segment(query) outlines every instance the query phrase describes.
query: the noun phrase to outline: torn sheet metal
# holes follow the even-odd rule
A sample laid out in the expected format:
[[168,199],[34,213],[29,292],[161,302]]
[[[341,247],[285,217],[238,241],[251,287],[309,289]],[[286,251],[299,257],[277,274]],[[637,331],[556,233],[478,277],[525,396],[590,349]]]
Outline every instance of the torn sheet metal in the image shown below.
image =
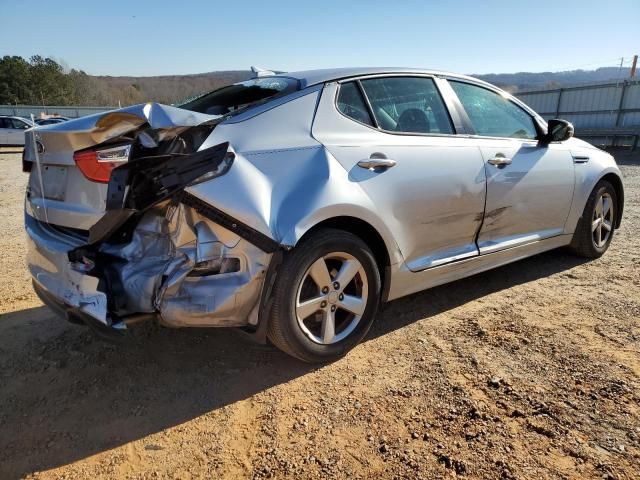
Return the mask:
[[[182,198],[182,188],[226,174],[235,157],[227,142],[199,150],[200,141],[183,141],[197,129],[188,129],[219,118],[155,104],[148,104],[112,112],[87,123],[92,144],[134,129],[131,135],[133,158],[112,171],[105,198],[106,213],[89,229],[88,243],[69,249],[67,255],[75,274],[96,279],[95,289],[101,292],[106,313],[97,319],[108,325],[116,327],[129,315],[143,313],[158,313],[162,323],[169,326],[243,326],[249,323],[258,304],[265,270],[271,253],[278,244],[221,212],[212,213],[214,207],[200,205],[196,199]],[[183,129],[179,136],[167,137],[166,132],[176,129]],[[212,123],[201,131],[208,135],[213,127]]]
[[176,194],[186,186],[203,179],[208,180],[224,174],[233,164],[233,154],[228,151],[228,143],[221,144],[196,152],[185,154],[157,155],[135,159],[115,168],[112,172],[108,186],[105,215],[89,229],[89,244],[92,245],[107,240],[132,217],[141,213],[162,201]]
[[257,230],[237,220],[195,196],[184,191],[179,193],[178,198],[180,202],[192,208],[200,214],[222,226],[236,233],[241,237],[255,245],[266,253],[273,253],[279,246],[277,241]]
[[[157,313],[162,324],[173,327],[202,326],[247,326],[258,317],[251,313],[257,310],[265,274],[271,255],[236,234],[204,217],[186,205],[173,201],[167,201],[148,210],[140,220],[131,235],[130,241],[124,244],[103,244],[90,272],[84,264],[68,262],[67,252],[81,244],[81,240],[62,236],[50,226],[26,215],[29,264],[32,276],[49,292],[69,306],[78,308],[107,326],[118,327],[121,319],[133,314],[146,313]],[[206,268],[197,270],[203,263]]]
[[[248,324],[251,311],[258,305],[265,272],[271,255],[227,229],[213,222],[186,205],[175,202],[166,202],[147,212],[137,225],[128,244],[103,244],[99,253],[107,257],[102,274],[109,279],[112,299],[109,309],[114,315],[122,317],[139,312],[159,312],[160,321],[167,326],[244,326]],[[193,275],[194,267],[203,264],[211,266],[212,271]]]
[[82,117],[35,130],[45,143],[52,137],[59,139],[64,134],[66,144],[74,151],[100,144],[128,133],[146,124],[152,129],[159,129],[169,131],[177,128],[182,129],[215,122],[220,119],[221,115],[213,115],[203,114],[157,103],[145,103],[131,106],[103,113]]

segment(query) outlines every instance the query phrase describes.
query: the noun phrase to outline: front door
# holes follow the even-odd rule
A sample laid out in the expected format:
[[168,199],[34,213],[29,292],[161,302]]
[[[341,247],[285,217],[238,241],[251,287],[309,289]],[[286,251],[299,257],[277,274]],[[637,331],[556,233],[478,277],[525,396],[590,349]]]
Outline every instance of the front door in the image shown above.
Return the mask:
[[327,85],[323,92],[313,125],[313,134],[346,169],[350,180],[365,190],[378,214],[392,232],[410,270],[417,271],[480,254],[474,241],[483,216],[486,183],[483,159],[477,145],[468,139],[456,136],[447,110],[433,79],[428,77],[391,77],[387,76]]
[[568,149],[561,143],[542,146],[536,139],[538,133],[531,115],[515,103],[495,92],[477,85],[455,81],[449,81],[467,114],[484,159],[487,179],[486,209],[482,226],[477,240],[480,253],[488,253],[562,234],[572,201],[574,185],[574,167],[572,157]]

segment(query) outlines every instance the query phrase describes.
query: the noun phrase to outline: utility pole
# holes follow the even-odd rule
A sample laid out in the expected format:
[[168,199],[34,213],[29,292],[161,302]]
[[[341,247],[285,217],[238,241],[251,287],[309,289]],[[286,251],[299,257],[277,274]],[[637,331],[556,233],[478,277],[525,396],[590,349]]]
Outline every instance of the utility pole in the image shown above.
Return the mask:
[[616,85],[617,86],[618,86],[621,79],[624,81],[623,76],[622,70],[624,59],[624,57],[621,57],[617,76]]
[[621,57],[620,65],[619,67],[618,78],[621,78],[621,74],[624,60],[624,57]]
[[630,78],[635,78],[637,65],[638,59],[638,55],[634,55],[632,62],[632,64],[630,74]]

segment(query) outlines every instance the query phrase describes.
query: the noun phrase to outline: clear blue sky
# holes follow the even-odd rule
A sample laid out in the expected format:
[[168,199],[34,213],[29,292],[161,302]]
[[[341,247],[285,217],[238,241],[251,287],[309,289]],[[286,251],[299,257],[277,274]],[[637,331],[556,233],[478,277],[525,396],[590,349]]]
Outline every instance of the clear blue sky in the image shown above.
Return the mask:
[[251,1],[247,0],[205,1],[174,0],[169,2],[144,0],[76,1],[0,0],[0,55],[46,55],[92,74],[129,75],[152,75],[197,73],[217,70],[246,69],[251,65],[284,70],[346,66],[416,66],[472,73],[560,70],[615,65],[620,57],[640,53],[640,0],[579,1],[575,0],[481,1],[376,1],[322,0],[314,2],[281,0]]

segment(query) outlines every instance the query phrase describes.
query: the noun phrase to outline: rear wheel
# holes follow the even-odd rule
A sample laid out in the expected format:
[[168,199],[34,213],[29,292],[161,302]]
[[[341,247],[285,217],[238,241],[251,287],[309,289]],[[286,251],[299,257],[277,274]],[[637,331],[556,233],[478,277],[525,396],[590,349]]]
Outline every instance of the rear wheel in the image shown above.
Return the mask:
[[381,281],[376,262],[371,251],[361,239],[347,232],[333,229],[323,229],[316,232],[287,255],[280,267],[273,294],[273,302],[267,336],[278,348],[295,357],[307,362],[326,362],[336,360],[345,354],[365,336],[374,320],[380,300]]
[[608,248],[613,237],[617,202],[617,198],[615,190],[611,183],[604,180],[597,184],[588,199],[582,216],[574,233],[571,245],[572,250],[578,255],[589,258],[598,258],[604,254]]

